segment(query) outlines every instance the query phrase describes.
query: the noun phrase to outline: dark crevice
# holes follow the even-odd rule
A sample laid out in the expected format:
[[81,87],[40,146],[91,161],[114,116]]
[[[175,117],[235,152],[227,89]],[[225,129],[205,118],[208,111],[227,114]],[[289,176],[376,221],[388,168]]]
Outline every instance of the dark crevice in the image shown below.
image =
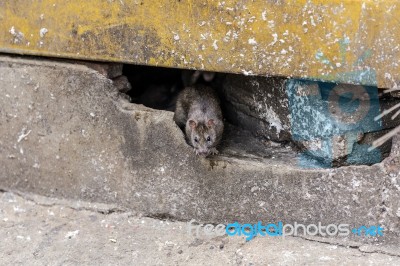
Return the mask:
[[185,86],[189,86],[194,84],[201,83],[214,87],[215,83],[215,79],[211,80],[207,80],[207,72],[203,72],[191,70],[186,70],[170,68],[129,65],[124,65],[123,70],[123,75],[127,77],[132,87],[133,88],[126,93],[131,97],[133,103],[142,104],[153,109],[174,111],[175,107],[175,102],[178,94]]
[[125,209],[114,206],[110,206],[109,204],[105,204],[102,208],[97,206],[95,207],[90,207],[91,203],[80,202],[79,206],[73,206],[68,200],[62,199],[50,198],[45,196],[41,196],[33,194],[21,192],[22,191],[12,190],[0,189],[0,193],[12,193],[28,201],[32,202],[37,205],[45,207],[62,206],[78,211],[87,211],[96,212],[105,215],[109,215],[115,213],[124,213],[129,212]]
[[[301,156],[304,164],[310,165],[311,168],[334,168],[351,165],[371,165],[381,161],[390,154],[391,141],[388,141],[377,150],[379,157],[366,153],[366,146],[371,145],[372,141],[389,131],[395,123],[385,118],[381,129],[367,131],[357,141],[349,140],[352,144],[344,144],[347,140],[332,141],[332,150],[342,145],[339,151],[344,154],[339,156],[331,150],[331,158],[325,156],[330,153],[324,150],[322,153],[310,152],[310,147],[317,145],[318,139],[311,139],[312,144],[296,140],[291,136],[296,134],[293,129],[289,117],[293,116],[290,110],[286,84],[287,79],[275,77],[246,77],[242,75],[216,73],[168,68],[131,65],[125,64],[123,68],[123,74],[129,83],[129,90],[124,92],[130,97],[132,103],[142,104],[150,108],[161,110],[174,111],[177,97],[180,91],[190,85],[200,83],[208,85],[217,91],[220,98],[226,129],[221,145],[222,155],[226,155],[240,159],[246,158],[255,160],[274,159],[285,161],[291,161]],[[331,90],[338,84],[331,83],[319,83],[322,100],[330,104],[329,99]],[[392,105],[399,100],[382,93],[378,98],[382,109]],[[277,123],[283,125],[283,130],[276,127],[269,116],[278,115]],[[344,150],[346,145],[350,145],[352,153],[347,155]],[[345,133],[337,137],[344,138],[348,137]],[[351,95],[352,85],[348,85]],[[269,114],[269,108],[274,109]],[[343,100],[345,104],[350,101]],[[280,106],[282,100],[284,104]],[[291,156],[287,157],[289,152]]]
[[354,249],[359,251],[361,253],[367,254],[371,254],[375,253],[376,254],[380,254],[395,257],[400,257],[400,255],[387,251],[379,249],[379,247],[370,251],[363,250],[362,247],[367,246],[372,246],[372,244],[366,244],[355,242],[343,242],[338,239],[320,238],[317,239],[313,238],[298,236],[291,236],[303,239],[307,241],[315,242],[330,245],[336,245],[341,247]]
[[168,221],[175,222],[173,221],[188,222],[183,220],[178,219],[174,216],[168,213],[157,213],[153,214],[148,214],[143,217],[145,217],[162,221]]

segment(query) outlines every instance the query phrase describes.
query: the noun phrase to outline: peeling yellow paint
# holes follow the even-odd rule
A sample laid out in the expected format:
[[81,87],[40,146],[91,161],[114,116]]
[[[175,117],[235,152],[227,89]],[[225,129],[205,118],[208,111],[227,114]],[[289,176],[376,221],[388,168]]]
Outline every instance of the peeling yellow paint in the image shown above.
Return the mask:
[[[29,1],[0,1],[0,52],[41,55],[92,60],[112,61],[180,68],[193,68],[214,71],[260,75],[273,75],[380,86],[391,87],[400,82],[400,7],[397,1],[358,1],[354,0],[308,1],[303,0],[295,1],[216,1],[116,0],[100,1],[96,0],[78,1],[33,0]],[[45,34],[40,35],[40,29],[45,29]]]

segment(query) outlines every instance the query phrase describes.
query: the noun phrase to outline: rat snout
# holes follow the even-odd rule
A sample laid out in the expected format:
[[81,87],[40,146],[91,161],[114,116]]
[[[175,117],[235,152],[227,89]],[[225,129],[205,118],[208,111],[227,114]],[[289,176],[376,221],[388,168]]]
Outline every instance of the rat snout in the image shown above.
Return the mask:
[[209,155],[209,150],[205,148],[198,148],[196,152],[198,155],[205,156]]

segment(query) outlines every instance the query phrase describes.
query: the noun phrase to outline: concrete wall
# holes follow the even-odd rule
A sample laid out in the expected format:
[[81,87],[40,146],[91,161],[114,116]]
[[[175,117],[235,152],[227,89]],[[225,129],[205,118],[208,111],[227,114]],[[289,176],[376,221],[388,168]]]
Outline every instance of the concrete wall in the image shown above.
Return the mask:
[[[400,218],[400,185],[399,168],[400,138],[395,139],[392,153],[384,162],[370,166],[358,166],[309,170],[298,167],[295,161],[295,154],[288,153],[277,159],[273,156],[259,156],[251,153],[246,145],[233,150],[228,146],[221,147],[221,155],[207,159],[196,156],[184,140],[183,134],[172,120],[173,113],[154,110],[130,103],[121,96],[111,80],[85,65],[2,56],[0,56],[0,185],[2,189],[32,192],[48,196],[111,203],[140,212],[147,216],[166,217],[182,220],[194,219],[213,223],[240,221],[244,222],[269,221],[302,222],[317,223],[382,224],[392,232],[399,232]],[[262,147],[257,142],[254,146]]]

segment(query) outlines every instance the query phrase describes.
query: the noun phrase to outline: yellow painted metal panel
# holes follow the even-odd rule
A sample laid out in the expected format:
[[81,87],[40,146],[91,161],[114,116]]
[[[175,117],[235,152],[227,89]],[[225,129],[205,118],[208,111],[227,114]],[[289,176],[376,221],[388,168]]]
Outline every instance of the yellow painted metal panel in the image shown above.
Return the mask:
[[344,82],[391,87],[400,82],[400,3],[396,1],[360,1],[352,0],[310,1],[300,0],[238,1],[182,0],[178,1],[156,0],[88,0],[84,1],[24,0],[0,0],[0,52],[4,52],[96,60],[125,62],[159,66],[202,69],[215,71],[262,75],[279,75],[293,77],[303,77],[328,81]]

